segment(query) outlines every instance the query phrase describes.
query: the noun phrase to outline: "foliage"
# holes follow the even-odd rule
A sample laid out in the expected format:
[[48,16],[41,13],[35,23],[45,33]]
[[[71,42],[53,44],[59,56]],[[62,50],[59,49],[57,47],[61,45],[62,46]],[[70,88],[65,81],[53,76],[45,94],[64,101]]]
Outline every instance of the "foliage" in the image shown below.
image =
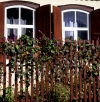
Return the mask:
[[[0,50],[1,54],[4,54],[5,53],[9,59],[10,59],[8,64],[6,65],[9,66],[11,68],[11,72],[14,72],[18,75],[18,77],[22,76],[27,77],[27,80],[23,80],[26,82],[24,83],[28,83],[27,86],[27,87],[31,84],[28,81],[28,80],[32,73],[31,74],[32,70],[36,67],[37,64],[37,67],[42,67],[40,65],[41,62],[48,62],[48,61],[53,59],[52,55],[53,56],[55,56],[59,49],[59,45],[57,41],[52,39],[51,40],[47,38],[43,35],[43,37],[39,40],[31,38],[30,37],[26,35],[22,35],[20,39],[15,39],[14,43],[10,38],[10,40],[4,43],[2,43],[0,44],[1,48]],[[26,72],[23,72],[21,73],[23,66],[26,66],[27,69]],[[18,66],[18,71],[16,72],[15,71],[15,67],[17,63],[21,63],[20,64],[16,66]],[[56,47],[55,45],[56,43]]]
[[18,92],[18,100],[25,100],[26,96],[27,93],[28,95],[28,98],[30,98],[30,97],[29,93],[25,92],[27,91],[22,91],[20,95],[20,92]]
[[[92,76],[98,74],[97,71],[100,66],[99,61],[100,63],[99,51],[100,53],[100,47],[99,45],[97,46],[94,45],[89,43],[88,41],[80,41],[80,43],[79,45],[75,44],[75,42],[71,40],[67,40],[65,44],[63,46],[62,43],[56,40],[47,38],[46,38],[44,34],[41,39],[36,39],[30,38],[30,37],[26,35],[22,35],[21,39],[15,40],[16,44],[12,42],[12,40],[8,41],[10,42],[1,43],[0,45],[1,47],[0,52],[2,53],[6,53],[7,56],[10,57],[10,60],[8,65],[11,67],[13,73],[14,69],[15,64],[16,66],[16,62],[22,63],[20,65],[21,68],[25,62],[26,66],[32,66],[33,68],[36,66],[33,66],[33,61],[39,68],[41,62],[46,62],[51,61],[49,60],[55,61],[56,58],[59,58],[60,54],[63,57],[67,55],[70,57],[71,56],[70,53],[73,52],[72,56],[73,60],[73,62],[78,62],[73,64],[73,65],[78,67],[79,68],[84,66],[88,62],[92,64],[92,69],[89,73],[91,72]],[[76,63],[82,63],[82,66],[81,66]],[[78,54],[78,57],[74,56],[75,55],[74,54]],[[32,70],[28,68],[28,72]],[[78,43],[77,41],[76,43]],[[68,60],[70,60],[69,58]]]
[[[49,84],[48,91],[46,89],[46,83],[44,84],[43,89],[44,94],[44,98],[41,97],[41,91],[39,91],[38,97],[37,95],[38,94],[34,93],[34,101],[37,102],[37,100],[41,100],[41,101],[45,102],[49,101],[47,102],[67,102],[65,101],[69,100],[70,96],[70,87],[65,85],[64,84],[60,82],[56,82],[51,89],[51,84]],[[39,82],[39,90],[42,90],[41,89],[41,84],[43,83]],[[34,89],[36,93],[36,88],[34,85]]]
[[[41,66],[41,62],[45,63],[49,61],[53,61],[55,63],[54,66],[56,68],[58,67],[60,63],[59,61],[57,62],[55,61],[62,58],[64,59],[63,62],[66,60],[70,61],[69,62],[70,63],[66,65],[64,62],[63,67],[70,66],[71,63],[73,63],[72,66],[72,68],[79,67],[77,68],[82,68],[87,64],[88,69],[87,71],[87,75],[95,77],[94,76],[98,75],[98,70],[100,66],[100,45],[96,46],[92,44],[88,41],[79,41],[79,45],[78,42],[76,42],[72,40],[67,40],[64,45],[61,42],[54,39],[50,39],[45,37],[45,35],[41,36],[43,37],[39,39],[30,38],[30,37],[26,35],[22,35],[20,39],[15,39],[14,43],[11,39],[10,39],[4,43],[1,43],[0,46],[0,51],[3,55],[4,52],[8,56],[10,60],[8,66],[10,66],[12,72],[15,72],[14,66],[15,66],[17,62],[20,63],[18,66],[19,67],[18,72],[17,71],[19,77],[22,76],[26,77],[26,73],[27,72],[28,75],[27,79],[29,79],[29,76],[31,76],[31,72],[34,68],[38,67],[39,69]],[[25,63],[26,66],[28,71],[22,73],[20,73]],[[66,59],[66,55],[68,55],[68,59]],[[70,59],[70,57],[72,57],[71,60]],[[58,63],[58,65],[56,64]],[[32,67],[29,67],[30,66]],[[29,84],[28,85],[29,87]]]
[[53,102],[67,102],[65,101],[69,100],[70,96],[70,89],[67,85],[67,88],[64,84],[63,86],[63,83],[55,83],[55,84],[52,91],[51,92],[49,96],[49,97],[52,101]]
[[12,87],[8,87],[5,89],[5,93],[4,94],[0,96],[0,101],[3,102],[15,102],[14,97],[14,92],[13,94],[12,90],[13,92]]
[[[30,83],[30,77],[33,73],[33,69],[38,69],[39,72],[41,72],[41,70],[44,66],[44,69],[49,68],[50,75],[51,74],[53,74],[53,78],[55,81],[56,82],[58,81],[64,83],[66,86],[65,79],[67,74],[68,76],[68,80],[67,84],[70,86],[71,77],[79,77],[79,73],[77,71],[77,75],[72,75],[70,78],[70,72],[72,69],[74,73],[76,68],[77,69],[80,71],[82,71],[82,81],[84,82],[85,77],[84,76],[84,69],[86,68],[86,75],[87,80],[89,77],[90,79],[86,81],[89,83],[91,82],[92,83],[94,77],[99,75],[100,61],[100,45],[97,45],[97,46],[92,43],[88,41],[81,41],[83,40],[76,41],[70,40],[66,40],[65,43],[58,41],[58,40],[46,38],[45,35],[41,36],[43,37],[38,39],[30,38],[30,37],[26,35],[22,35],[20,39],[15,39],[14,42],[10,39],[11,40],[4,42],[6,43],[0,43],[0,53],[2,54],[6,54],[9,59],[9,63],[6,65],[10,67],[12,73],[15,72],[18,78],[23,76],[25,78],[23,78],[27,88],[29,87]],[[24,66],[26,67],[26,71],[24,73],[23,69],[23,65]],[[36,75],[36,81],[39,77],[39,75],[37,72]],[[15,67],[17,64],[18,69],[16,72]],[[63,95],[58,92],[59,93],[59,97],[61,97]],[[58,87],[62,87],[63,86],[59,84],[59,86],[57,83]],[[53,65],[51,69],[50,67],[51,63]],[[60,90],[57,91],[59,91],[62,93],[64,93]],[[49,81],[51,80],[49,76]],[[74,78],[71,79],[74,80]],[[42,76],[43,77],[45,74]],[[63,87],[62,90],[64,89]],[[65,89],[64,91],[66,92]],[[49,64],[50,62],[50,66]],[[66,71],[67,69],[67,73]]]

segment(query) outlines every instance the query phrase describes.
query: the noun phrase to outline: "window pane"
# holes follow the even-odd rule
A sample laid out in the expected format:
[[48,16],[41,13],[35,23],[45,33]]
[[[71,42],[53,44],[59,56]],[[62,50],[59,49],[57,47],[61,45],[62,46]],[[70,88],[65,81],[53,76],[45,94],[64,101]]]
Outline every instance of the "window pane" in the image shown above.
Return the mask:
[[31,37],[33,37],[33,28],[22,28],[22,34],[25,34]]
[[87,31],[78,31],[78,38],[84,40],[88,40],[88,36]]
[[74,31],[65,31],[65,40],[70,39],[70,40],[74,40]]
[[26,25],[32,25],[33,23],[33,11],[28,9],[22,8],[21,9],[21,24]]
[[76,20],[77,24],[76,22],[77,27],[87,27],[87,14],[82,12],[76,12]]
[[12,29],[13,28],[8,28],[7,37],[8,38],[14,40],[14,37],[17,37],[17,29],[16,28]]
[[69,12],[65,12],[63,15],[63,26],[66,27],[74,27],[75,25],[75,12],[73,11]]
[[17,8],[9,8],[11,9],[7,9],[7,24],[18,24],[19,22],[19,9]]

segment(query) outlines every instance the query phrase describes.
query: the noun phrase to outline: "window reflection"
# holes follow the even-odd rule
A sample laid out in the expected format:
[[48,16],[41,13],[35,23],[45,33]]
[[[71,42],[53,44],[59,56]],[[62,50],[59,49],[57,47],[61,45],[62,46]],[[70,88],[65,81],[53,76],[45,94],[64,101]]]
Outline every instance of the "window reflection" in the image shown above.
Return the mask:
[[33,23],[33,12],[34,11],[30,10],[24,8],[21,8],[21,24],[28,25],[32,25]]
[[17,37],[17,29],[15,27],[14,29],[8,28],[8,32],[7,35],[8,33],[7,38],[10,39],[14,40],[14,37]]
[[77,25],[76,23],[77,27],[87,27],[87,14],[82,12],[76,12],[76,19]]
[[88,38],[87,31],[78,31],[78,38],[82,40],[88,40]]
[[64,21],[63,20],[64,26],[65,27],[74,27],[75,25],[75,12],[73,11],[69,12],[65,12],[63,16],[64,17],[63,19]]
[[65,40],[69,39],[70,40],[74,40],[74,31],[65,31]]
[[22,34],[25,34],[31,37],[33,37],[33,28],[22,28]]
[[19,22],[19,9],[17,8],[9,8],[11,9],[7,9],[7,24],[18,24]]

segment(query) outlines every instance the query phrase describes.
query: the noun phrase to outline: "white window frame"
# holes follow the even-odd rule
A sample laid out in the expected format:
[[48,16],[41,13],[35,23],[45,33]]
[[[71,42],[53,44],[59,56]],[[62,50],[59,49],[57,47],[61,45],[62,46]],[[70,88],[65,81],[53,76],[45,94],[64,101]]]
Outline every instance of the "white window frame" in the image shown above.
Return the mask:
[[[21,29],[24,28],[32,28],[33,30],[33,38],[35,38],[35,9],[33,9],[29,7],[21,5],[13,5],[15,6],[10,6],[5,8],[5,19],[4,23],[5,21],[4,25],[5,23],[4,30],[5,28],[4,33],[6,35],[4,35],[7,39],[7,29],[10,28],[17,28],[18,30],[17,34],[18,32],[17,38],[18,40],[21,36]],[[20,22],[22,21],[20,20],[21,14],[21,8],[23,8],[28,9],[33,11],[33,24],[31,25],[22,25]],[[19,24],[7,24],[7,9],[11,9],[9,8],[19,8],[19,20]]]
[[[64,10],[60,13],[62,13],[62,39],[65,43],[65,31],[74,31],[74,40],[77,40],[78,39],[77,32],[78,31],[87,31],[88,36],[87,39],[88,41],[90,39],[89,36],[90,38],[89,33],[89,12],[77,9],[70,9],[68,10]],[[63,14],[66,12],[71,12],[69,11],[74,11],[75,13],[75,27],[64,27],[63,18]],[[87,27],[76,27],[76,11],[77,11],[87,14]]]

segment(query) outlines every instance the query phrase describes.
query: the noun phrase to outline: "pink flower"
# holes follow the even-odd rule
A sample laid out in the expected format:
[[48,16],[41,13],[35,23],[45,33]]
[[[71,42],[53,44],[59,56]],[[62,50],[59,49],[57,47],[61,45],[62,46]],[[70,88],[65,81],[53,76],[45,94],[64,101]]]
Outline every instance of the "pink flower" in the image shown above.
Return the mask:
[[42,33],[41,29],[40,31],[39,29],[38,32]]
[[38,38],[41,39],[41,37]]
[[2,39],[6,41],[6,37],[2,37]]
[[14,36],[14,39],[17,39],[17,36]]
[[98,76],[98,80],[100,80],[100,76]]
[[11,39],[7,38],[8,41]]

